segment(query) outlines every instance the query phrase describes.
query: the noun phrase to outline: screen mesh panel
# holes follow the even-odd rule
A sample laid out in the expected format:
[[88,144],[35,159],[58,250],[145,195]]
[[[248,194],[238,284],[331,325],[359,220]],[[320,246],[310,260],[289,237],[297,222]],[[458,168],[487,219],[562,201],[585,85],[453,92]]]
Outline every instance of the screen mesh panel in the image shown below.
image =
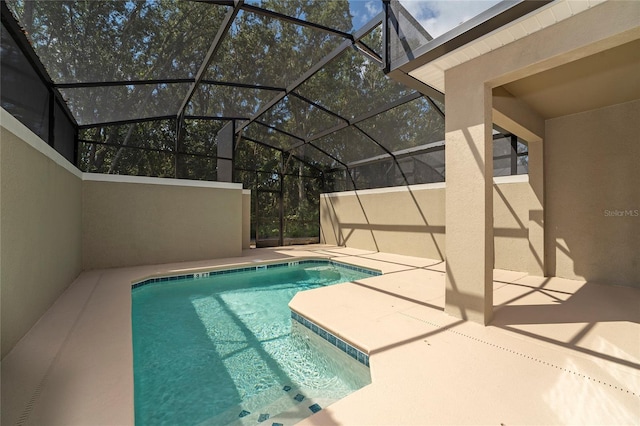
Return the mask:
[[253,122],[243,130],[243,136],[253,139],[279,149],[287,150],[301,143],[300,139],[295,138],[286,134],[269,127],[258,122]]
[[507,176],[511,175],[524,174],[528,173],[528,147],[524,141],[512,135],[499,135],[494,135],[493,142],[493,162],[494,176]]
[[445,182],[444,172],[445,168],[444,157],[444,143],[437,143],[398,152],[395,159],[389,155],[384,155],[350,164],[351,177],[356,183],[356,188],[361,189],[440,182]]
[[329,1],[295,2],[291,1],[281,3],[270,1],[254,0],[250,0],[245,3],[247,3],[253,6],[257,6],[267,10],[276,12],[306,21],[324,26],[344,32],[348,32],[352,30],[349,2]]
[[78,167],[85,172],[140,175],[141,176],[175,177],[175,120],[165,120],[121,125],[105,126],[80,130],[79,135],[80,143],[78,149]]
[[205,75],[205,80],[212,80],[281,87],[285,87],[299,77],[343,41],[342,37],[337,36],[254,13],[241,11],[236,18],[234,24],[222,43]]
[[345,191],[349,189],[347,182],[349,180],[346,169],[342,169],[340,170],[336,170],[324,173],[323,188],[323,192],[327,193],[334,192],[340,192]]
[[148,85],[134,85],[110,87],[76,88],[59,89],[61,93],[66,100],[79,125],[89,125],[119,121],[176,115],[183,99],[190,87],[190,84],[152,84]]
[[437,149],[431,150],[428,152],[416,155],[411,157],[414,163],[414,172],[412,177],[406,172],[408,178],[411,184],[441,182],[445,182],[445,153],[444,146],[442,146]]
[[[435,182],[445,180],[443,98],[431,100],[386,77],[379,63],[384,51],[382,25],[370,21],[383,5],[336,0],[325,2],[310,0],[185,1],[181,0],[109,1],[7,1],[34,47],[32,53],[17,23],[3,15],[2,49],[2,105],[46,140],[53,133],[52,145],[68,159],[75,157],[82,171],[239,182],[252,191],[251,232],[258,246],[318,241],[319,193]],[[392,58],[409,57],[412,49],[426,44],[437,32],[438,9],[452,2],[400,1],[390,2],[394,18],[388,24],[400,26],[398,34],[390,27]],[[494,142],[495,175],[527,173],[528,146],[510,135],[499,135]],[[65,116],[65,108],[49,95],[59,89],[81,129]],[[342,33],[364,26],[372,30],[359,41]],[[39,56],[46,72],[36,63]]]
[[217,149],[216,136],[220,130],[226,123],[226,121],[220,120],[185,120],[184,136],[179,147],[179,152],[184,153],[205,155],[213,157],[217,156]]
[[10,1],[8,4],[29,36],[33,47],[55,83],[65,83],[180,78],[193,78],[198,70],[225,14],[227,7],[197,2],[173,0],[153,1],[84,1],[80,2],[46,1]]
[[290,150],[291,153],[296,156],[303,159],[309,163],[312,164],[321,169],[331,169],[339,167],[343,167],[339,161],[326,154],[316,147],[313,142],[302,145]]
[[66,158],[70,163],[75,163],[75,137],[76,133],[74,124],[67,116],[59,102],[57,100],[54,105],[54,148]]
[[1,85],[0,90],[2,107],[23,123],[44,141],[49,141],[49,90],[39,77],[4,26],[2,24],[1,41]]
[[[282,153],[275,149],[269,148],[242,138],[242,140],[237,144],[235,153],[236,159],[236,168],[251,170],[264,171],[268,173],[280,173],[282,162]],[[250,167],[243,167],[240,165],[245,165]]]
[[284,98],[258,119],[263,123],[269,124],[279,129],[287,132],[304,139],[308,138],[321,131],[343,123],[343,120],[320,109],[290,94]]
[[517,174],[528,174],[528,144],[524,141],[518,138],[517,145]]
[[423,145],[432,142],[444,140],[444,118],[434,111],[426,98],[422,97],[357,124],[356,125],[392,152]]
[[445,104],[437,99],[433,98],[429,98],[444,114],[445,112]]
[[256,213],[255,209],[256,203],[256,183],[257,177],[255,171],[250,171],[240,170],[236,168],[234,172],[234,181],[238,183],[242,183],[243,188],[251,188],[251,206],[252,206],[250,214],[250,240],[255,240],[256,234],[256,225],[255,221],[256,217]]
[[280,192],[281,178],[281,173],[257,171],[256,174],[257,181],[256,182],[258,191],[262,190],[267,191],[279,193]]
[[292,155],[284,154],[285,158],[283,173],[287,175],[291,175],[308,178],[319,178],[321,175],[321,171],[313,165],[306,162]]
[[250,117],[256,113],[264,104],[274,97],[277,92],[273,91],[202,83],[196,89],[187,109],[186,115],[221,117]]
[[[317,238],[319,235],[319,204],[320,182],[318,179],[310,178],[293,174],[295,175],[285,175],[283,183],[284,223],[283,235],[285,239],[296,239],[313,237]],[[317,242],[315,240],[303,242]]]
[[175,177],[174,156],[172,153],[138,148],[122,147],[102,145],[94,143],[81,142],[79,145],[79,166],[81,170],[86,172],[101,173],[121,174],[156,177]]
[[383,105],[395,101],[412,92],[413,91],[387,77],[376,63],[368,59],[361,53],[352,49],[348,49],[299,87],[296,92],[347,119],[352,119]]
[[375,52],[381,58],[383,54],[383,40],[382,27],[378,26],[371,32],[366,36],[361,39],[364,44]]
[[177,154],[177,178],[184,179],[200,180],[213,181],[217,180],[217,160],[214,158],[209,158],[201,156],[182,154]]
[[365,189],[407,184],[397,168],[392,158],[386,160],[359,166],[350,169],[351,177],[355,183],[357,189]]
[[405,6],[411,9],[414,13],[423,5],[428,7],[428,3],[419,1],[414,3],[408,2],[392,1],[390,4],[391,13],[389,25],[391,29],[390,34],[389,46],[391,59],[393,61],[404,58],[409,58],[412,51],[427,44],[432,38],[432,37]]
[[523,174],[528,174],[528,155],[527,157],[523,157],[519,158],[517,168],[517,173],[518,175]]
[[313,144],[332,155],[343,163],[348,164],[363,159],[385,154],[386,152],[378,145],[363,134],[352,127],[349,127],[330,134],[313,142]]
[[[256,188],[256,171],[251,171],[235,169],[235,182],[242,183],[244,188]],[[252,203],[255,196],[255,191],[252,191]]]
[[126,124],[104,126],[85,129],[81,129],[79,133],[79,139],[84,141],[95,142],[112,145],[152,149],[166,151],[175,151],[175,142],[176,120],[159,120],[154,121]]
[[[503,0],[485,0],[469,1],[462,3],[449,0],[394,0],[390,2],[392,14],[389,20],[391,38],[390,47],[392,60],[403,59],[401,58],[411,59],[415,57],[419,48],[427,46],[432,39],[437,38],[480,15]],[[514,5],[519,2],[505,2]]]
[[512,151],[511,146],[511,137],[503,137],[501,138],[494,138],[493,143],[493,162],[494,176],[504,176],[511,175],[511,155]]

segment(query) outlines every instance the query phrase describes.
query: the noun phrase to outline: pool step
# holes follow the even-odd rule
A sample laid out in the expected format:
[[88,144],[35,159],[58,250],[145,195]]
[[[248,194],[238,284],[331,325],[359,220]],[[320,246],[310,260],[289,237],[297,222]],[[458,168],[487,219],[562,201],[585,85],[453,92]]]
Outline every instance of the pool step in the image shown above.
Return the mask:
[[233,407],[218,415],[201,422],[200,425],[220,425],[239,426],[259,424],[269,426],[292,425],[311,415],[332,403],[336,399],[308,397],[309,393],[302,389],[286,385],[273,387],[245,401],[241,404]]
[[337,400],[322,398],[306,398],[298,404],[272,417],[266,422],[262,423],[265,425],[272,426],[288,426],[293,425],[328,406]]
[[[210,425],[217,425],[215,426],[234,424],[240,420],[245,422],[251,420],[255,425],[260,414],[268,414],[262,407],[270,405],[272,401],[279,399],[286,392],[278,385],[265,390],[254,396],[245,400],[240,404],[231,407],[225,411],[200,423],[199,426]],[[240,425],[245,423],[236,423]]]
[[[284,397],[260,409],[259,411],[238,419],[228,425],[231,426],[239,426],[254,425],[258,424],[268,426],[286,426],[293,425],[315,413],[334,402],[335,400],[320,398],[310,398],[305,396],[298,401],[294,398],[288,397]],[[297,393],[293,397],[303,394]]]

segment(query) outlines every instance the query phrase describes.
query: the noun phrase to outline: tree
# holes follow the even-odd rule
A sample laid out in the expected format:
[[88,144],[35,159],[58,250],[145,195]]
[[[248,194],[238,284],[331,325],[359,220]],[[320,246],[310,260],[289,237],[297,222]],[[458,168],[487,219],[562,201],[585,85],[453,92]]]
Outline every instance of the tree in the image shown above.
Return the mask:
[[[22,19],[36,51],[55,83],[105,82],[193,77],[205,55],[224,13],[223,8],[192,2],[180,2],[163,0],[130,2],[114,1],[84,1],[30,2],[10,2],[16,15]],[[189,87],[188,83],[100,87],[67,88],[60,90],[80,124],[167,115],[167,109],[177,110],[176,103],[181,101]],[[155,135],[164,138],[165,122],[121,126],[104,126],[84,132],[81,137],[102,143],[80,147],[82,164],[86,170],[135,174],[134,166],[139,160],[120,165],[121,161],[131,156],[126,147],[149,148],[164,143],[154,140]],[[173,162],[164,160],[166,156],[147,151],[148,172],[160,176],[174,176]],[[148,138],[134,138],[136,132],[148,134]],[[153,131],[152,127],[159,127],[161,131]],[[114,152],[113,145],[120,145]]]
[[[85,171],[216,180],[216,133],[233,117],[239,122],[254,115],[282,89],[286,88],[345,40],[338,35],[242,9],[233,22],[187,106],[186,116],[203,117],[178,123],[176,114],[230,7],[201,2],[169,0],[123,1],[8,1],[9,5],[21,20],[37,52],[56,84],[102,83],[106,85],[66,86],[59,88],[80,124],[87,126],[80,132],[79,165]],[[278,188],[288,222],[298,224],[287,231],[292,234],[310,232],[309,224],[318,221],[318,194],[326,182],[345,187],[343,165],[445,138],[443,120],[423,97],[318,139],[315,135],[411,93],[408,89],[388,79],[374,61],[354,49],[349,48],[244,129],[236,150],[236,179],[254,190]],[[321,2],[314,0],[263,0],[259,7],[346,32],[354,31],[348,0]],[[350,166],[351,177],[364,187],[402,183],[384,176],[397,174],[400,165],[391,163],[361,168]],[[365,37],[364,43],[381,53],[382,37],[380,27]],[[108,125],[104,123],[121,120],[157,118],[149,121]],[[263,215],[274,215],[279,206],[266,206]],[[298,147],[311,137],[312,142]]]

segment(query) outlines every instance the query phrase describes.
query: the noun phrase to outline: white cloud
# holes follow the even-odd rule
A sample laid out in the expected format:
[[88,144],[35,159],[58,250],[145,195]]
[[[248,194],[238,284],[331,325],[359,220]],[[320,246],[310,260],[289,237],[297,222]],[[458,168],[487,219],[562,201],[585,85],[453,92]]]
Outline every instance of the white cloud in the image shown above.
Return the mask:
[[349,0],[351,12],[354,18],[354,24],[356,28],[360,27],[360,26],[365,24],[375,17],[378,13],[382,11],[382,2],[379,0]]
[[492,6],[500,2],[502,0],[453,0],[435,1],[413,0],[400,0],[400,2],[415,19],[435,38],[439,36],[488,9]]
[[380,2],[378,1],[370,0],[372,1],[368,1],[365,5],[365,7],[368,13],[368,17],[371,18],[381,11]]

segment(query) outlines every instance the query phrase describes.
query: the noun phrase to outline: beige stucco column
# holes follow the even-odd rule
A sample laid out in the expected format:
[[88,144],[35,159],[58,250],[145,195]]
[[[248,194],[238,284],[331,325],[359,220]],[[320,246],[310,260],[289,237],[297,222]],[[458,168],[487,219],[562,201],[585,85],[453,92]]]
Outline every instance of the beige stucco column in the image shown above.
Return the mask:
[[[493,258],[492,200],[491,109],[491,89],[542,72],[637,39],[640,34],[637,17],[640,10],[640,1],[607,1],[579,14],[456,66],[445,71],[446,115],[446,256],[447,266],[445,311],[453,315],[486,324],[491,321],[492,307],[492,268]],[[543,142],[548,124],[517,107],[518,100],[505,97],[502,106],[497,107],[496,124],[501,115],[521,129],[513,132],[524,137],[529,143],[529,178],[532,195],[531,199],[528,236],[530,250],[526,265],[528,272],[538,275],[553,274],[552,257],[544,255],[544,187]],[[550,253],[555,247],[546,246]],[[547,193],[551,186],[547,181]]]
[[472,79],[464,69],[452,68],[445,73],[446,97],[447,106],[445,126],[446,158],[446,284],[445,311],[451,315],[485,324],[491,322],[493,305],[492,275],[493,267],[493,199],[492,110],[492,91],[481,81]]

